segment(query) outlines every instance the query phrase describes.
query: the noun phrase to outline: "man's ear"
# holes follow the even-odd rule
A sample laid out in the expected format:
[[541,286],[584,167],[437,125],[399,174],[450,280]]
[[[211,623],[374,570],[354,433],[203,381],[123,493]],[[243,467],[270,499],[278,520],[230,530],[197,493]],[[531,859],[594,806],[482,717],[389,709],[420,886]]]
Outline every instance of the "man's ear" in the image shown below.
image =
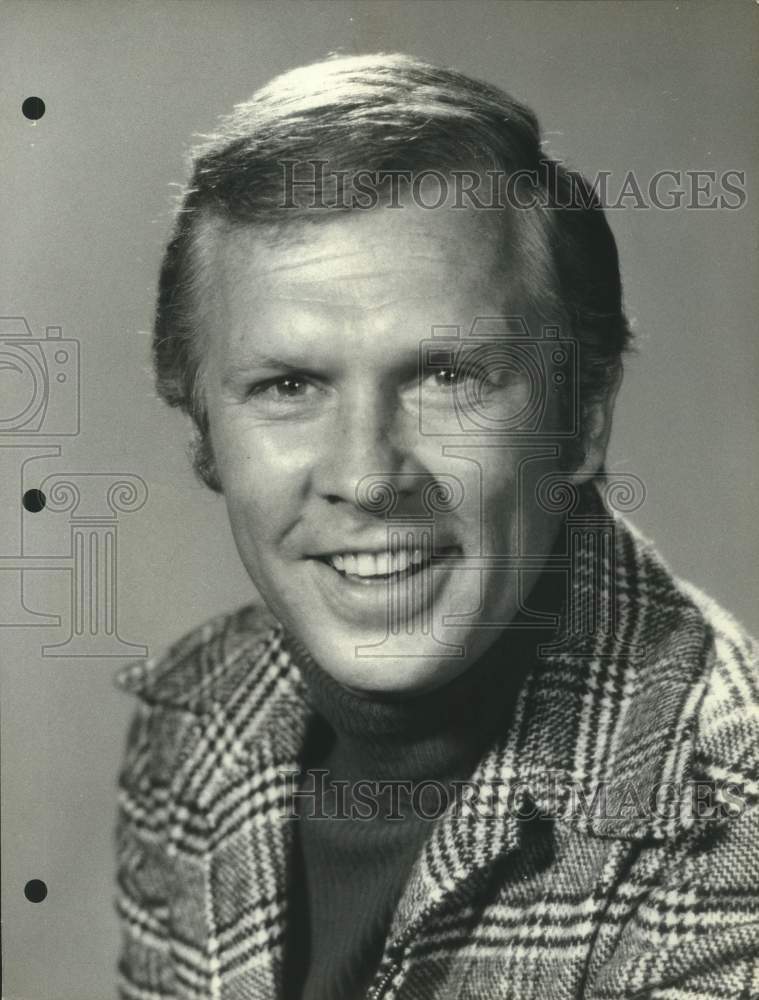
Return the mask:
[[593,403],[586,412],[584,422],[584,456],[582,461],[570,476],[571,481],[579,486],[593,479],[604,467],[609,439],[611,433],[613,412],[618,392],[622,382],[623,370],[620,364],[614,379],[603,398]]
[[222,493],[223,489],[217,468],[209,433],[201,430],[193,423],[192,436],[189,448],[190,459],[195,473],[199,480],[216,493]]

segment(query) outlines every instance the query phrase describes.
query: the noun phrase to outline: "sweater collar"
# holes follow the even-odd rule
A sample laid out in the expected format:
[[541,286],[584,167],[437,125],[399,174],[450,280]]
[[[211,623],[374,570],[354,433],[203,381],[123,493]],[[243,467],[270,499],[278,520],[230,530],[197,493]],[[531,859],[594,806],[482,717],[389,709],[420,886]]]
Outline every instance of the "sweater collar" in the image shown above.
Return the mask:
[[535,638],[522,633],[502,634],[484,654],[463,673],[434,690],[402,699],[358,694],[337,681],[315,661],[306,648],[290,635],[282,639],[305,683],[308,703],[318,717],[313,731],[322,737],[305,750],[304,767],[327,765],[335,778],[408,781],[412,782],[469,778],[494,733],[506,730],[520,685],[535,656]]

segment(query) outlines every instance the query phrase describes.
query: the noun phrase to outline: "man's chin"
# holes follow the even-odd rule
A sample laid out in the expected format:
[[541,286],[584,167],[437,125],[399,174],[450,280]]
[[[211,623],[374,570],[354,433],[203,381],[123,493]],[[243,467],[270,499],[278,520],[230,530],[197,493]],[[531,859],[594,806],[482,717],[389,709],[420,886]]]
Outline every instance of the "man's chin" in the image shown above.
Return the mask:
[[392,637],[383,631],[375,635],[359,635],[342,632],[338,636],[315,633],[306,629],[300,640],[321,667],[337,681],[357,695],[369,698],[384,696],[391,698],[413,697],[442,685],[465,670],[469,662],[461,646],[442,646],[429,636],[423,637],[427,642],[413,641],[414,636]]
[[393,590],[385,586],[346,581],[316,558],[300,561],[296,573],[282,574],[273,588],[258,588],[277,598],[266,602],[274,614],[326,672],[348,689],[369,697],[381,695],[410,696],[438,687],[464,671],[473,661],[475,638],[469,629],[444,627],[442,623],[454,613],[478,605],[480,594],[471,592],[471,577],[445,568],[434,572],[422,587],[419,580],[408,581],[407,586]]

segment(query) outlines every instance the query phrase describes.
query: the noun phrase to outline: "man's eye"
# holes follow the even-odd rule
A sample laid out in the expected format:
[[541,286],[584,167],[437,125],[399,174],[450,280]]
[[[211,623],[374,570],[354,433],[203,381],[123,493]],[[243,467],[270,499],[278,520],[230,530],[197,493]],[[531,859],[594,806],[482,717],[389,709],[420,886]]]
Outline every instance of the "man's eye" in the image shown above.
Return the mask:
[[306,380],[292,376],[287,376],[268,380],[251,387],[248,393],[249,397],[279,401],[299,398],[304,396],[310,385]]
[[502,367],[488,369],[482,366],[470,366],[452,367],[435,369],[429,372],[424,379],[424,384],[443,390],[449,390],[460,388],[467,384],[469,388],[478,388],[482,391],[490,391],[507,387],[516,378],[514,373]]
[[454,368],[444,368],[442,369],[437,369],[430,373],[427,378],[433,385],[442,389],[452,389],[460,378],[460,372]]

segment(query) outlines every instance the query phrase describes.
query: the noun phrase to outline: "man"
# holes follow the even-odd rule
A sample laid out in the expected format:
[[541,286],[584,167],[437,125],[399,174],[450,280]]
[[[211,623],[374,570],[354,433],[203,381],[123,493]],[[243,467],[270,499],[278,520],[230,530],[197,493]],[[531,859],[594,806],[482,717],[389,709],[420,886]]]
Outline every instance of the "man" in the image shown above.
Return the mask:
[[641,502],[639,480],[609,477],[603,465],[627,341],[615,242],[594,196],[582,179],[544,156],[533,114],[495,88],[404,56],[369,56],[328,61],[283,75],[240,106],[200,148],[162,269],[153,344],[159,391],[194,420],[196,471],[225,501],[240,556],[263,600],[201,627],[158,660],[128,668],[122,682],[140,697],[122,774],[118,836],[122,997],[272,998],[671,998],[757,995],[758,868],[756,678],[754,646],[729,617],[696,590],[677,581],[617,511]]

